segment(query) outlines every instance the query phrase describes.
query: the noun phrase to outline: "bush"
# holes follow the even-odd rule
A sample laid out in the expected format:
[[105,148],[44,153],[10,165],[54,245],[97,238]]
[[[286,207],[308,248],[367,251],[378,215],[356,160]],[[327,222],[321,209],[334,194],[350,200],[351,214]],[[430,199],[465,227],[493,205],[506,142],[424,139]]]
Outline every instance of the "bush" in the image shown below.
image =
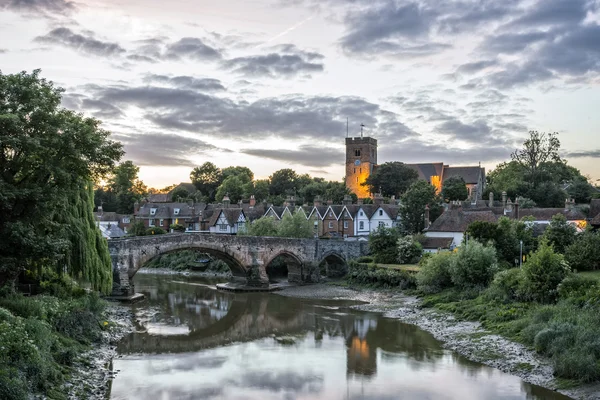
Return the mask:
[[175,232],[185,232],[186,230],[186,229],[183,225],[179,224],[172,224],[171,226],[170,224],[170,229],[174,231]]
[[565,259],[573,270],[582,271],[594,270],[600,268],[600,234],[591,231],[587,231],[576,236],[575,241],[566,248],[565,253]]
[[522,292],[523,288],[524,275],[522,270],[518,268],[514,268],[498,272],[495,276],[490,287],[486,293],[486,297],[491,299],[503,301],[504,302],[517,301],[521,300],[523,296]]
[[159,227],[151,227],[147,229],[145,233],[147,235],[155,235],[166,234],[167,232],[163,229]]
[[531,254],[526,262],[523,266],[524,280],[524,288],[532,300],[544,303],[554,302],[558,296],[558,286],[567,276],[570,272],[568,265],[561,254],[555,253],[553,248],[546,240],[542,240],[537,251]]
[[128,234],[131,236],[142,236],[146,235],[146,228],[143,221],[139,220],[133,222],[133,223],[130,227]]
[[552,245],[555,251],[559,253],[564,254],[567,247],[575,242],[576,231],[576,227],[568,222],[566,218],[563,214],[558,214],[553,216],[551,221],[544,233],[543,237],[547,239],[550,245]]
[[397,250],[398,254],[397,258],[397,262],[401,264],[413,264],[418,262],[421,257],[423,253],[423,248],[421,244],[417,241],[415,241],[413,237],[409,235],[398,239],[397,244]]
[[416,278],[418,288],[425,293],[438,293],[444,289],[452,286],[452,281],[450,275],[450,266],[455,256],[453,253],[447,252],[442,252],[422,259],[426,260],[421,266]]
[[452,260],[449,270],[451,278],[453,284],[461,288],[466,288],[485,287],[489,285],[498,269],[495,247],[486,246],[474,240],[470,240],[466,245],[460,246],[456,255]]
[[348,265],[349,268],[347,276],[347,281],[352,284],[358,284],[365,285],[376,288],[397,288],[401,290],[416,287],[416,281],[414,275],[405,271],[379,267],[373,264],[367,266],[351,261]]
[[398,256],[397,244],[399,236],[399,233],[397,229],[380,226],[376,231],[371,233],[369,237],[369,247],[374,256],[374,260],[376,263],[389,264],[395,264]]

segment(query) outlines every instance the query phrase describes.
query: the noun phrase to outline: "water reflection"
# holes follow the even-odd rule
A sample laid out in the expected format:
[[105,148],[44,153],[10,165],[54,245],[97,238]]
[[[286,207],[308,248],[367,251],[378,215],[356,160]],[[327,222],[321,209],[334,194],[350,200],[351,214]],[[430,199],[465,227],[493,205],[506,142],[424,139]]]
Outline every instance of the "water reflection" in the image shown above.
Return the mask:
[[446,350],[427,332],[374,313],[361,312],[348,308],[349,302],[302,301],[269,294],[234,294],[215,291],[194,280],[174,282],[172,277],[158,276],[136,276],[136,288],[149,295],[147,301],[133,306],[139,323],[139,331],[126,338],[117,346],[122,358],[115,360],[115,369],[122,370],[112,385],[112,399],[378,399],[566,399],[555,393],[523,383],[520,379],[463,359]]

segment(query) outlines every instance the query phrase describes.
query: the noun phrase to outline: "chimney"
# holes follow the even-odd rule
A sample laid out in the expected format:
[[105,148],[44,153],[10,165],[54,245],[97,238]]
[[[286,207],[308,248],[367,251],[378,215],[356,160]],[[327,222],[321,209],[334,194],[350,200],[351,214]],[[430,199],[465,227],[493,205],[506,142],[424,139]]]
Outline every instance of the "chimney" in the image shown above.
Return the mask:
[[512,213],[513,209],[513,204],[510,198],[507,199],[506,205],[504,209],[505,213],[505,216],[508,213]]
[[229,208],[230,204],[230,197],[229,199],[228,194],[226,194],[223,198],[222,202],[223,204],[223,208]]
[[384,201],[382,196],[381,193],[376,193],[373,200],[373,204],[377,205],[378,206],[382,205]]
[[322,200],[320,196],[315,196],[313,205],[316,206],[314,207],[321,206],[322,204]]
[[489,194],[489,206],[490,208],[494,207],[494,194],[495,193],[491,192]]
[[430,209],[428,205],[427,204],[425,208],[424,221],[424,229],[426,230],[429,228],[430,224]]
[[288,196],[285,202],[285,205],[293,208],[295,205],[295,197],[293,196]]
[[349,195],[345,195],[343,201],[343,205],[351,205],[352,203],[352,197]]
[[256,204],[256,200],[254,195],[252,195],[250,196],[249,207],[253,209]]
[[357,199],[357,205],[362,205],[364,204],[364,200],[362,198],[358,198],[360,199]]
[[519,219],[519,206],[518,197],[515,201],[514,205],[513,218],[517,220]]
[[333,205],[333,202],[330,198],[328,201],[327,199],[327,204],[328,206]]
[[389,204],[391,205],[395,205],[396,203],[395,195],[392,195],[389,200]]
[[507,193],[508,192],[504,191],[502,193],[502,201],[503,207],[506,207],[507,199]]
[[571,199],[567,198],[565,202],[565,210],[570,211],[572,211],[574,208],[575,203],[574,199]]

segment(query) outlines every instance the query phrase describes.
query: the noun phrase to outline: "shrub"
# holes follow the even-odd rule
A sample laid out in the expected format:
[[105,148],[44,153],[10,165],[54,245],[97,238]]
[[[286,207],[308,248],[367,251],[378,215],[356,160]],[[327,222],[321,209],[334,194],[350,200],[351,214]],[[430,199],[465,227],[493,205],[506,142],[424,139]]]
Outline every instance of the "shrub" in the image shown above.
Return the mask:
[[397,244],[399,236],[399,233],[397,229],[380,226],[376,231],[371,233],[369,237],[369,247],[374,256],[375,263],[392,264],[396,263],[397,257]]
[[142,236],[146,235],[146,228],[143,221],[139,220],[133,222],[133,223],[130,227],[128,234],[131,236]]
[[370,263],[374,262],[374,258],[371,256],[362,256],[355,260],[359,263]]
[[450,275],[450,266],[455,255],[449,252],[444,252],[423,258],[427,261],[422,264],[416,277],[418,288],[425,293],[438,293],[444,289],[452,286],[452,281]]
[[522,270],[518,268],[514,268],[498,272],[495,276],[490,287],[485,295],[489,298],[506,302],[522,300],[522,293],[524,276]]
[[163,229],[159,227],[151,227],[146,230],[146,235],[153,235],[166,234],[166,231]]
[[352,284],[359,284],[377,288],[397,288],[402,290],[416,287],[416,283],[414,275],[405,271],[379,267],[375,264],[371,264],[367,266],[352,261],[348,264],[349,268],[347,277],[347,281]]
[[591,231],[587,231],[576,236],[575,241],[566,248],[565,253],[565,259],[573,270],[582,271],[599,269],[600,265],[600,234]]
[[185,232],[186,229],[183,225],[179,224],[172,224],[171,226],[170,224],[170,229],[171,229],[176,232]]
[[489,285],[498,269],[496,254],[494,247],[486,246],[474,240],[470,240],[466,245],[460,246],[456,255],[452,260],[449,270],[451,278],[453,284],[461,288],[485,287]]
[[558,214],[553,216],[551,221],[548,227],[545,231],[543,237],[546,238],[553,247],[556,252],[563,254],[568,246],[575,242],[576,231],[576,227],[569,223],[563,214]]
[[531,254],[526,262],[523,266],[524,280],[524,287],[528,295],[532,300],[544,303],[552,302],[556,300],[558,295],[557,287],[565,279],[570,272],[568,265],[561,254],[555,253],[553,247],[549,244],[547,240],[542,240],[537,251]]
[[397,242],[397,262],[401,264],[413,264],[418,262],[423,253],[423,247],[419,242],[414,240],[412,236],[409,235],[404,237],[399,238]]

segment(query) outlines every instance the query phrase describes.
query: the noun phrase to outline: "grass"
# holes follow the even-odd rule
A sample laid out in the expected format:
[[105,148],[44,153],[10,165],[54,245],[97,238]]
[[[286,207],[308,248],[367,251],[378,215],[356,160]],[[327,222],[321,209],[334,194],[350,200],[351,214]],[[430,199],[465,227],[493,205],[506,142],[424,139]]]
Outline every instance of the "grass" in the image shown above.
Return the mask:
[[579,272],[578,274],[584,277],[588,278],[592,278],[597,280],[600,281],[600,270],[596,270],[598,271],[587,271]]

